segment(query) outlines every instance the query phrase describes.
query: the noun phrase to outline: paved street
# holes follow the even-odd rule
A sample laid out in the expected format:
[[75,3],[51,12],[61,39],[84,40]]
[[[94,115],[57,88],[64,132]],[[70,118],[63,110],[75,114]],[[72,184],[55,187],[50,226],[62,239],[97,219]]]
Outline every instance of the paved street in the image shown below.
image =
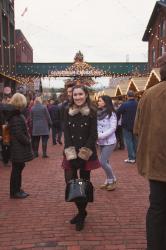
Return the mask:
[[126,157],[127,153],[124,151],[114,151],[112,159],[112,165],[118,178],[118,186],[116,190],[111,192],[99,189],[99,185],[103,183],[104,179],[104,174],[102,168],[92,172],[92,181],[95,187],[95,203],[88,205],[88,214],[84,230],[80,232],[75,231],[74,225],[69,225],[69,219],[71,219],[76,211],[75,206],[71,203],[65,203],[64,198],[64,184],[63,171],[61,168],[62,150],[62,146],[57,145],[55,146],[49,145],[48,153],[50,157],[42,160],[41,156],[28,164],[23,173],[23,189],[31,195],[28,198],[21,200],[9,198],[9,187],[10,167],[0,166],[0,250],[21,250],[25,249],[44,250],[92,250],[123,250],[127,249],[134,250],[138,249],[141,250],[146,249],[145,228],[145,217],[148,204],[148,183],[141,177],[137,173],[136,165],[126,165],[123,161]]

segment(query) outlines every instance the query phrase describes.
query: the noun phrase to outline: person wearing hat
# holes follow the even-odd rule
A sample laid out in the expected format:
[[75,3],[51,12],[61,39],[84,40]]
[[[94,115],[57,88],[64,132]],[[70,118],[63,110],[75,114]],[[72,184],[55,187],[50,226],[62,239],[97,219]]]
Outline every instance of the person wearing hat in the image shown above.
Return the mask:
[[161,80],[158,84],[148,89],[143,95],[139,103],[134,126],[134,132],[138,137],[137,160],[137,165],[139,174],[144,177],[149,181],[150,190],[150,194],[149,198],[150,204],[149,208],[147,212],[146,221],[147,245],[147,250],[162,250],[166,249],[166,129],[165,127],[166,121],[166,54],[165,52],[158,60],[158,64],[160,68],[160,72]]
[[134,123],[137,107],[137,102],[135,99],[135,95],[133,91],[129,90],[127,93],[127,101],[123,103],[122,104],[117,111],[117,114],[118,118],[122,117],[122,122],[123,134],[128,153],[128,158],[124,160],[125,163],[129,163],[134,164],[136,161],[136,146],[137,144],[135,135],[133,133],[133,129]]

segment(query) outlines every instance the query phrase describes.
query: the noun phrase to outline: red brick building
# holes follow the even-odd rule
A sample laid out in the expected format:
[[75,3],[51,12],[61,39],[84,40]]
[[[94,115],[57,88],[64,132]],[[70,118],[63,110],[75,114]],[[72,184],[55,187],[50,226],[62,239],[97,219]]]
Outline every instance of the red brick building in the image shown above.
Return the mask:
[[155,67],[157,67],[157,63],[156,62],[158,57],[162,55],[164,51],[165,53],[166,51],[166,0],[159,0],[161,1],[157,1],[154,8],[152,13],[148,24],[142,40],[148,42],[148,56],[149,70],[150,70]]
[[[12,75],[15,75],[15,63],[16,65],[15,58],[15,31],[14,10],[14,0],[0,0],[0,93],[4,92],[3,91],[4,86],[9,86],[14,89],[15,81],[12,79]],[[11,77],[6,77],[10,75]]]
[[15,30],[16,47],[16,63],[32,63],[33,61],[33,50],[31,46],[25,37],[21,30]]

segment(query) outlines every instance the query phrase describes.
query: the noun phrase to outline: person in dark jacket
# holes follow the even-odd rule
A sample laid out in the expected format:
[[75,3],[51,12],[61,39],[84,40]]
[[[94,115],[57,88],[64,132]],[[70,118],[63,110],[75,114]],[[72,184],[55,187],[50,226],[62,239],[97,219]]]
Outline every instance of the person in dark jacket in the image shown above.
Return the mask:
[[10,104],[15,107],[15,110],[10,112],[10,117],[9,115],[8,122],[10,131],[11,141],[11,154],[12,168],[10,180],[10,197],[13,198],[25,198],[29,195],[21,188],[22,184],[22,172],[25,166],[25,162],[27,162],[33,159],[33,155],[32,151],[30,135],[29,135],[25,119],[26,118],[22,115],[21,110],[26,107],[27,103],[25,96],[19,93],[15,93],[17,94],[14,94],[10,101]]
[[[97,116],[96,111],[92,108],[89,96],[87,89],[83,86],[78,85],[78,86],[73,87],[72,94],[72,99],[68,109],[65,111],[64,138],[64,159],[62,165],[65,171],[65,177],[66,183],[72,179],[77,179],[78,175],[77,170],[79,170],[79,174],[82,179],[90,180],[90,171],[100,166],[97,156],[96,150],[97,132]],[[84,225],[84,221],[87,214],[86,208],[87,206],[87,202],[75,202],[76,206],[78,210],[78,214],[73,218],[70,221],[71,224],[76,224],[76,230],[79,231],[83,229]]]
[[51,105],[49,109],[49,113],[52,121],[52,141],[53,145],[56,145],[57,143],[62,144],[61,140],[62,134],[61,124],[60,115],[60,109],[58,105],[58,101],[55,101],[51,100]]
[[69,106],[72,99],[72,90],[75,85],[74,83],[71,83],[66,86],[66,91],[65,91],[67,95],[67,100],[64,101],[58,105],[60,110],[60,114],[61,126],[62,131],[64,131],[64,117],[65,111]]
[[128,155],[128,159],[124,160],[125,163],[132,163],[132,164],[136,162],[136,148],[137,144],[136,137],[133,133],[134,122],[136,114],[137,106],[138,104],[136,100],[135,99],[135,95],[133,91],[128,91],[127,96],[128,100],[121,105],[117,111],[117,115],[120,119],[120,116],[122,116],[122,123],[124,139],[127,147]]

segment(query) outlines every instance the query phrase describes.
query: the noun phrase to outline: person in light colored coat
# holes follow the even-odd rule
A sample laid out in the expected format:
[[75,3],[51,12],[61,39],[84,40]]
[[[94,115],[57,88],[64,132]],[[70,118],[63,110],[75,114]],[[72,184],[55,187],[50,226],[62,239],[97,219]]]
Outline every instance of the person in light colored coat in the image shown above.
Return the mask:
[[112,153],[116,146],[116,137],[115,133],[117,126],[117,119],[112,102],[112,101],[111,97],[105,95],[100,97],[99,96],[98,105],[97,127],[98,129],[98,144],[100,148],[100,162],[105,172],[107,177],[104,183],[100,187],[101,189],[105,189],[109,191],[115,190],[116,186],[116,178],[114,174],[111,166],[109,162],[109,159]]
[[32,129],[33,146],[34,154],[35,157],[38,157],[38,151],[39,147],[40,137],[42,138],[42,142],[43,158],[47,158],[48,157],[46,151],[47,153],[47,144],[49,136],[49,130],[52,124],[50,116],[46,106],[45,107],[42,103],[41,97],[36,97],[34,106],[32,107],[31,111]]

